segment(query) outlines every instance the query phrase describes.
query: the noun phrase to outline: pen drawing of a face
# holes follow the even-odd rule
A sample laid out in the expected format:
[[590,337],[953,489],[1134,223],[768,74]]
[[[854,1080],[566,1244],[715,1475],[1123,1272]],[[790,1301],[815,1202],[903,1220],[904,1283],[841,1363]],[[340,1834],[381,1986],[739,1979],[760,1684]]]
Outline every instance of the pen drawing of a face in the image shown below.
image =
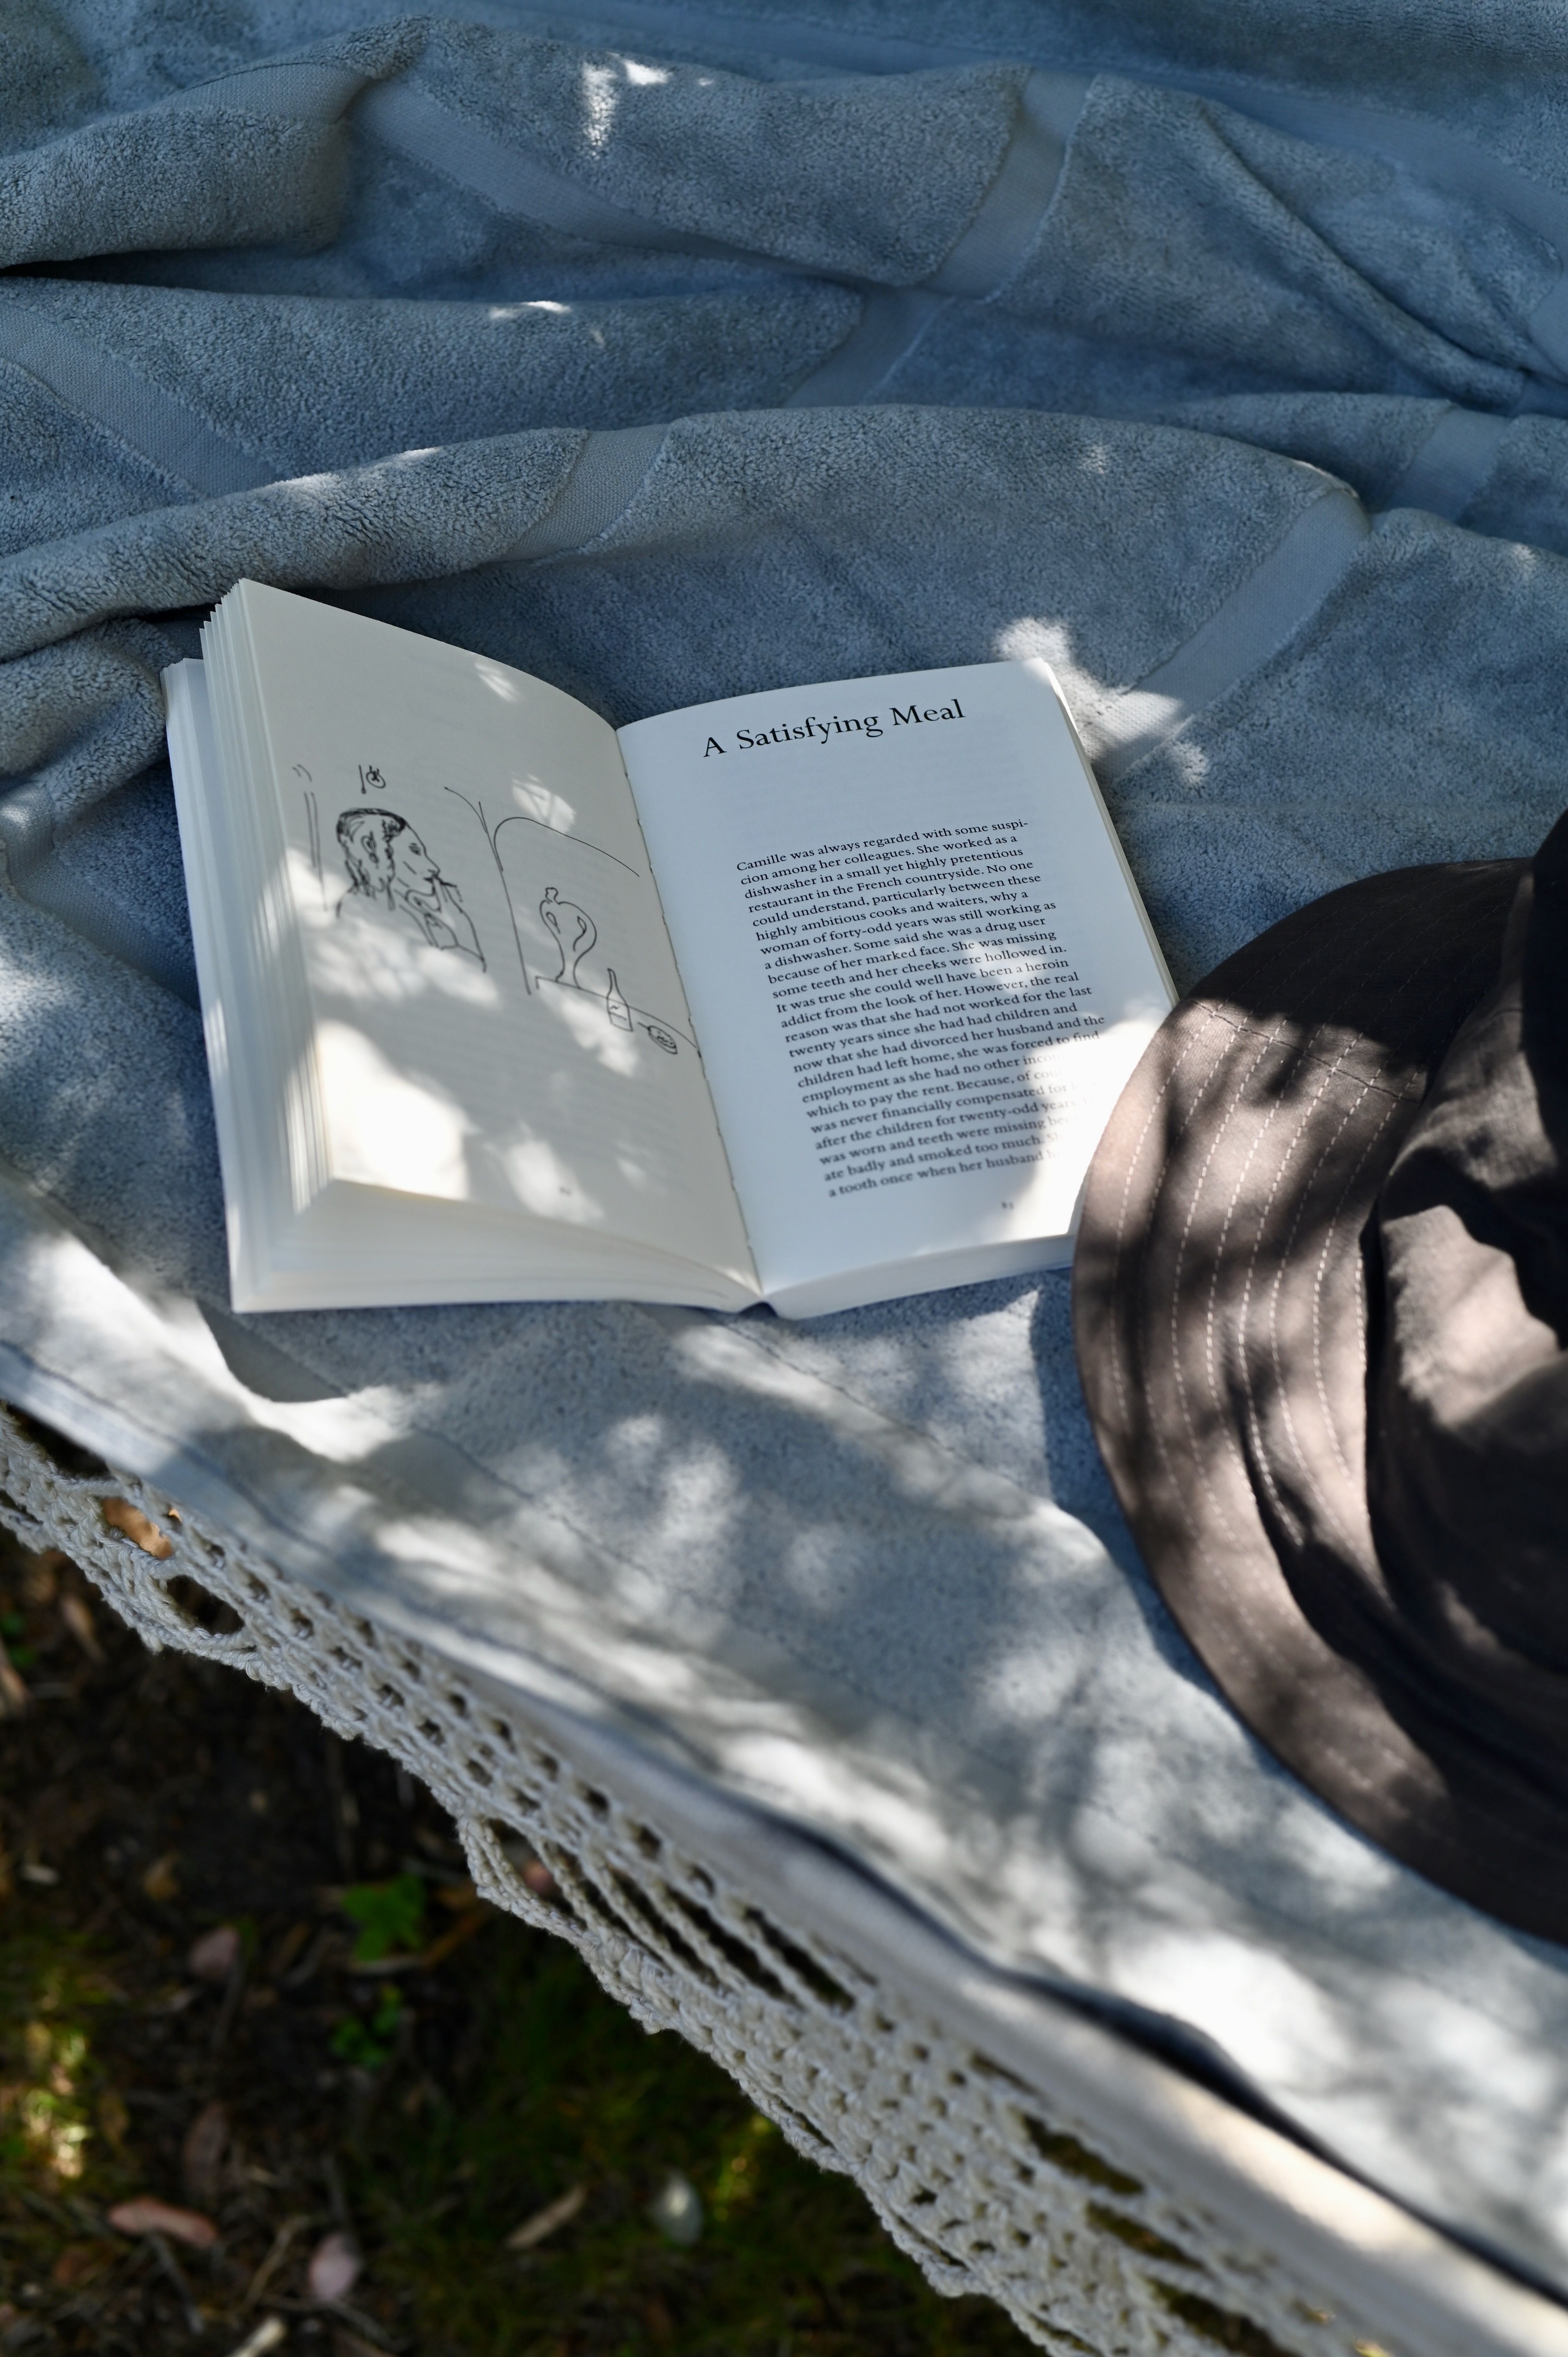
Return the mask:
[[349,889],[338,904],[338,913],[352,899],[369,900],[404,921],[433,947],[455,952],[485,964],[473,923],[464,908],[458,888],[445,877],[412,824],[392,810],[362,806],[343,812],[337,822],[337,834],[349,878]]

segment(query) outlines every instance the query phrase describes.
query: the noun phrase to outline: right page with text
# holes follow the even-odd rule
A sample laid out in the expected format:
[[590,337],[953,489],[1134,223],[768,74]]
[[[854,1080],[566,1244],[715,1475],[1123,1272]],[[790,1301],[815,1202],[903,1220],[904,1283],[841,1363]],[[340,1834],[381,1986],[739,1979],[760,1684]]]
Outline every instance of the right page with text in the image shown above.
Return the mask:
[[955,1255],[1000,1267],[1062,1257],[1090,1157],[1123,1082],[1172,1001],[1169,979],[1048,669],[1030,662],[973,665],[734,698],[638,722],[618,734],[763,1287],[782,1307],[837,1306],[961,1279]]

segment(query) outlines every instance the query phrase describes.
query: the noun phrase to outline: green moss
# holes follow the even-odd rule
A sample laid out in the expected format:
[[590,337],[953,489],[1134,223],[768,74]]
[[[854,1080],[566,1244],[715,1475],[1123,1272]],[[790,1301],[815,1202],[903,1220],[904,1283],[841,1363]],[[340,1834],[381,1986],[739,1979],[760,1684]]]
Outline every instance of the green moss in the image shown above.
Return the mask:
[[79,2186],[87,2171],[94,2137],[94,2105],[103,2087],[92,2044],[94,2018],[107,1996],[102,1976],[92,1970],[79,1941],[24,1931],[0,1943],[0,2207],[30,2195],[55,2196]]
[[[351,2197],[375,2234],[382,2274],[396,2274],[410,2298],[419,2348],[469,2357],[546,2357],[546,2352],[678,2348],[684,2357],[775,2357],[779,2351],[1012,2353],[1023,2345],[1002,2314],[981,2302],[941,2300],[885,2237],[858,2192],[795,2154],[728,2079],[677,2037],[644,2035],[596,1986],[572,1953],[506,1923],[487,1933],[470,1999],[477,2062],[447,2102],[410,2088],[367,2136]],[[671,2169],[688,2176],[701,2195],[708,2223],[695,2249],[672,2249],[646,2217],[647,2201]],[[506,2237],[530,2217],[580,2185],[586,2195],[577,2214],[532,2252],[509,2251]]]
[[422,1943],[425,1900],[424,1884],[415,1876],[403,1874],[384,1882],[354,1884],[341,1894],[341,1910],[360,1927],[351,1959],[359,1964],[380,1961],[396,1951],[416,1952]]
[[[15,1893],[0,1897],[0,2335],[69,2357],[194,2348],[191,2311],[204,2314],[201,2347],[233,2351],[271,2314],[288,2323],[290,2347],[327,2352],[338,2333],[406,2357],[1013,2357],[1025,2343],[990,2303],[941,2300],[885,2234],[854,2186],[801,2158],[722,2072],[673,2035],[647,2038],[563,1943],[477,1902],[447,1822],[426,1793],[362,1747],[336,1748],[300,1707],[260,1684],[171,1652],[151,1656],[102,1610],[64,1558],[7,1551],[0,1536],[0,1622],[42,1667],[30,1707],[5,1721],[0,1750],[0,1862],[18,1860]],[[107,2212],[131,2196],[198,2209],[218,2231],[211,2248],[111,2229]],[[364,2255],[347,2315],[314,2314],[308,2263],[324,2234],[345,2230]],[[691,2247],[667,2241],[647,2212],[650,2197],[676,2171],[697,2189],[705,2224]],[[242,1969],[208,1978],[195,1946],[220,1923],[239,1932]],[[532,2250],[508,2247],[514,2230],[557,2202],[562,2212]]]

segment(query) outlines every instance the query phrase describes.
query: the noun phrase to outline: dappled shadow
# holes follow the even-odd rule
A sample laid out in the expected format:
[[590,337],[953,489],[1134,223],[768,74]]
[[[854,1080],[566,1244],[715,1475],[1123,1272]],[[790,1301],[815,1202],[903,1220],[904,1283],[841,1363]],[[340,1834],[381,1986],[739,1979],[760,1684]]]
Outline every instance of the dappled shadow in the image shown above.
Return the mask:
[[[221,1210],[199,1034],[190,1011],[73,965],[42,915],[6,905],[7,950],[20,976],[4,1062],[10,1149],[77,1224],[46,1236],[18,1217],[5,1244],[8,1369],[51,1389],[57,1413],[301,1573],[503,1680],[550,1684],[852,1851],[990,1953],[1188,2022],[1321,2134],[1450,2214],[1501,2222],[1530,2211],[1554,2166],[1568,2025],[1559,1957],[1509,1937],[1381,1857],[1270,1762],[1189,1666],[1131,1564],[1077,1407],[1057,1278],[872,1310],[809,1329],[596,1305],[296,1314],[227,1325]],[[803,678],[987,658],[1017,616],[1066,617],[1086,677],[1136,678],[1237,551],[1212,522],[1240,501],[1262,533],[1288,508],[1293,468],[1217,442],[1053,419],[844,414],[690,421],[673,431],[657,487],[594,558],[366,587],[366,576],[487,565],[559,480],[572,436],[416,461],[272,498],[230,502],[215,565],[307,545],[345,597],[555,679],[617,719]],[[1133,848],[1183,925],[1238,926],[1260,891],[1300,886],[1312,823],[1376,767],[1377,746],[1308,807],[1270,770],[1270,809],[1236,848],[1224,793],[1183,771]],[[1101,543],[1107,451],[1141,552],[1150,513],[1177,519],[1175,569]],[[1481,703],[1451,769],[1470,782],[1491,714]],[[1455,602],[1475,562],[1444,545]],[[1336,689],[1337,704],[1362,726],[1368,694]],[[1155,796],[1125,795],[1134,835]]]

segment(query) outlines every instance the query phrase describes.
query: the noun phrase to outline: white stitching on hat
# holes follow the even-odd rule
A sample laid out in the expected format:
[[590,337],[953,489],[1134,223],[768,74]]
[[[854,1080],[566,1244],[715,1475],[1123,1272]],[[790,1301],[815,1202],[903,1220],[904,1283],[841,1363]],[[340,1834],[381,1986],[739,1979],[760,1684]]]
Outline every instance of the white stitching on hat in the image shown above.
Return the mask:
[[[1281,1033],[1260,1037],[1250,1066],[1242,1073],[1230,1075],[1235,1082],[1230,1102],[1211,1139],[1208,1154],[1189,1190],[1187,1210],[1176,1258],[1171,1294],[1171,1356],[1183,1417],[1200,1483],[1228,1536],[1236,1542],[1240,1537],[1208,1480],[1188,1404],[1184,1365],[1177,1343],[1180,1280],[1198,1203],[1209,1168],[1231,1125],[1241,1091]],[[1216,1392],[1214,1292],[1218,1277],[1219,1254],[1217,1251],[1205,1321],[1205,1366],[1211,1392]],[[1253,1154],[1274,1116],[1272,1111],[1252,1146]],[[1227,1229],[1235,1207],[1234,1195],[1224,1220]]]
[[[1337,1742],[1331,1724],[1326,1723],[1318,1729],[1324,1755],[1337,1764],[1346,1786],[1367,1792],[1376,1791],[1385,1804],[1391,1797],[1386,1780],[1376,1777],[1370,1767],[1348,1757]],[[1394,1115],[1397,1103],[1409,1101],[1409,1090],[1393,1096],[1383,1085],[1362,1080],[1354,1103],[1346,1109],[1335,1135],[1337,1139],[1369,1093],[1390,1096],[1382,1119],[1368,1138],[1340,1196],[1341,1204],[1377,1140]],[[1269,1627],[1261,1623],[1244,1597],[1228,1590],[1231,1607],[1251,1637],[1262,1660],[1277,1672],[1288,1674],[1293,1665],[1273,1640]],[[1285,1509],[1263,1449],[1245,1352],[1240,1361],[1245,1410],[1262,1480],[1283,1522],[1285,1518]],[[1369,1746],[1371,1760],[1380,1760],[1396,1771],[1407,1770],[1408,1759],[1380,1726],[1362,1726],[1364,1757]],[[1339,1527],[1302,1452],[1283,1383],[1280,1394],[1298,1467],[1307,1481],[1309,1491],[1334,1529]],[[1427,926],[1430,945],[1426,954],[1413,956],[1402,979],[1407,989],[1416,984],[1433,963],[1446,935],[1446,927],[1440,933],[1435,918],[1428,918]],[[1305,1126],[1312,1109],[1337,1073],[1345,1070],[1343,1049],[1331,1064],[1324,1064],[1314,1097],[1302,1106],[1298,1131]],[[1316,1375],[1332,1442],[1348,1480],[1356,1477],[1344,1461],[1331,1418],[1326,1414],[1326,1394],[1322,1383],[1320,1361],[1316,1362]],[[1314,1289],[1316,1328],[1317,1305],[1321,1299],[1321,1278],[1333,1232],[1333,1222],[1325,1242]],[[1448,1849],[1463,1848],[1463,1845],[1434,1832],[1428,1824],[1425,1835]],[[1241,1326],[1244,1331],[1246,1306],[1251,1291],[1252,1271],[1250,1265],[1242,1298]],[[1282,1162],[1265,1201],[1265,1211],[1283,1179],[1286,1164]],[[1275,1297],[1289,1259],[1288,1239],[1275,1278]],[[1288,1233],[1293,1236],[1310,1189],[1304,1185],[1298,1201],[1297,1217]],[[1320,1170],[1333,1148],[1333,1139],[1315,1159],[1312,1168]],[[1419,950],[1419,931],[1409,946]],[[1267,1044],[1282,1036],[1277,1028]],[[1255,1243],[1251,1259],[1255,1263],[1259,1247]],[[1311,1053],[1305,1044],[1300,1054]]]
[[1210,1006],[1201,1027],[1193,1032],[1174,1064],[1170,1068],[1148,1110],[1141,1131],[1126,1161],[1121,1200],[1114,1230],[1115,1243],[1110,1320],[1111,1364],[1119,1413],[1125,1421],[1127,1407],[1127,1388],[1115,1318],[1115,1289],[1121,1267],[1131,1189],[1150,1132],[1187,1060],[1198,1049],[1216,1020],[1223,1020],[1219,1009]]
[[[1268,1322],[1271,1361],[1278,1384],[1282,1411],[1296,1462],[1314,1501],[1342,1542],[1354,1548],[1355,1536],[1345,1529],[1307,1461],[1292,1411],[1278,1348],[1277,1316],[1279,1298],[1294,1237],[1301,1222],[1313,1175],[1324,1168],[1339,1138],[1367,1099],[1376,1092],[1363,1082],[1350,1104],[1343,1112],[1337,1128],[1310,1165],[1296,1204],[1296,1210],[1283,1243],[1273,1278],[1273,1297]],[[1287,1516],[1284,1501],[1262,1457],[1262,1433],[1252,1410],[1253,1390],[1243,1357],[1242,1384],[1255,1446],[1260,1454],[1262,1478],[1283,1520]],[[1335,1455],[1347,1479],[1354,1483],[1355,1476],[1340,1451],[1315,1348],[1315,1363],[1319,1367],[1316,1386]],[[1315,1095],[1303,1105],[1298,1137],[1342,1067],[1325,1069]],[[1356,1164],[1357,1172],[1363,1167],[1371,1145],[1391,1120],[1395,1107],[1391,1100]],[[1318,1331],[1316,1306],[1321,1297],[1321,1279],[1328,1248],[1326,1243],[1314,1283],[1315,1333]],[[1258,1247],[1255,1243],[1243,1294],[1243,1320],[1251,1295]],[[1288,1155],[1265,1199],[1264,1212],[1283,1182],[1289,1158]],[[1351,1180],[1341,1192],[1341,1203]]]
[[[1388,1731],[1377,1722],[1362,1726],[1358,1759],[1348,1758],[1332,1721],[1324,1717],[1316,1729],[1322,1760],[1336,1769],[1339,1792],[1375,1793],[1380,1804],[1379,1814],[1402,1803],[1402,1788],[1407,1790],[1412,1754],[1430,1773],[1431,1764],[1414,1745],[1401,1748],[1396,1728]],[[1313,1167],[1320,1169],[1369,1092],[1386,1099],[1384,1116],[1367,1139],[1354,1170],[1348,1174],[1325,1238],[1314,1278],[1314,1378],[1337,1458],[1349,1480],[1356,1479],[1339,1447],[1337,1432],[1327,1412],[1327,1394],[1321,1353],[1323,1281],[1346,1198],[1400,1103],[1409,1103],[1413,1092],[1409,1079],[1403,1087],[1361,1075],[1356,1103],[1347,1108],[1332,1139],[1327,1142]],[[1128,1160],[1114,1231],[1116,1247],[1111,1298],[1113,1311],[1127,1249],[1128,1212],[1134,1178],[1151,1131],[1165,1105],[1187,1060],[1207,1043],[1216,1021],[1232,1025],[1239,1047],[1242,1033],[1251,1028],[1247,1018],[1224,1002],[1209,1002],[1149,1106],[1133,1154]],[[1234,1623],[1251,1642],[1258,1667],[1273,1673],[1277,1684],[1289,1684],[1299,1665],[1250,1606],[1244,1592],[1238,1597],[1227,1585],[1224,1590]],[[1433,913],[1423,925],[1414,924],[1402,937],[1404,952],[1395,987],[1402,997],[1412,996],[1451,940],[1451,927]],[[1317,1065],[1320,1075],[1313,1101],[1316,1103],[1336,1075],[1347,1072],[1346,1058],[1351,1043],[1344,1041],[1331,1060],[1315,1051],[1315,1042],[1327,1027],[1318,1026],[1296,1044],[1298,1066]],[[1197,1540],[1198,1531],[1183,1487],[1175,1478],[1174,1458],[1161,1430],[1150,1423],[1149,1431],[1166,1474],[1170,1498],[1187,1525],[1189,1539]],[[1130,1429],[1129,1397],[1132,1367],[1130,1356],[1124,1364],[1115,1315],[1111,1321],[1111,1364],[1122,1430]],[[1423,1823],[1423,1837],[1435,1854],[1465,1854],[1465,1842],[1428,1819]],[[1238,1076],[1233,1062],[1222,1056],[1188,1113],[1194,1112],[1213,1082],[1227,1073],[1237,1082],[1238,1095],[1220,1129],[1222,1136],[1233,1115],[1245,1076]],[[1184,1255],[1204,1181],[1220,1141],[1217,1136],[1195,1185],[1183,1234]],[[1221,1527],[1234,1538],[1230,1523],[1205,1475],[1196,1448],[1189,1453]],[[1512,1870],[1498,1858],[1493,1867],[1510,1888],[1529,1889],[1536,1878],[1530,1868]],[[1283,1035],[1286,1027],[1277,1024],[1270,1033],[1256,1033],[1257,1049],[1246,1068],[1255,1072],[1260,1060]],[[1275,1280],[1276,1303],[1295,1232],[1310,1187],[1305,1187]],[[1304,942],[1300,954],[1279,978],[1283,985],[1314,961],[1314,945]],[[1244,1355],[1241,1374],[1248,1415],[1256,1444],[1258,1426]],[[1205,1348],[1211,1385],[1213,1381],[1213,1287]],[[1189,1438],[1193,1429],[1178,1357],[1175,1366]],[[1364,1274],[1358,1257],[1354,1280],[1364,1308]],[[1276,1502],[1280,1502],[1260,1448],[1259,1459]],[[1235,1458],[1244,1480],[1248,1474],[1245,1460],[1233,1441]],[[1298,1437],[1292,1423],[1291,1440],[1299,1464],[1303,1462]],[[1156,1200],[1170,1174],[1168,1166],[1158,1180]],[[1307,1480],[1321,1503],[1321,1491],[1307,1470]],[[1181,1262],[1178,1258],[1173,1297],[1179,1286]],[[1212,1550],[1205,1546],[1201,1552],[1212,1561]],[[1345,1661],[1341,1665],[1354,1673],[1355,1665]],[[1271,1334],[1278,1334],[1271,1313]],[[1310,1108],[1303,1107],[1304,1126]]]
[[[1315,1273],[1313,1288],[1314,1372],[1315,1383],[1334,1455],[1348,1480],[1355,1481],[1355,1474],[1340,1447],[1337,1426],[1331,1413],[1322,1363],[1321,1349],[1322,1330],[1321,1307],[1324,1277],[1330,1247],[1339,1222],[1338,1207],[1330,1221]],[[1363,1151],[1341,1194],[1341,1204],[1388,1122],[1393,1118],[1394,1107],[1391,1104],[1378,1128],[1368,1134]],[[1359,1255],[1354,1265],[1356,1286],[1359,1293],[1364,1288],[1364,1271]]]

